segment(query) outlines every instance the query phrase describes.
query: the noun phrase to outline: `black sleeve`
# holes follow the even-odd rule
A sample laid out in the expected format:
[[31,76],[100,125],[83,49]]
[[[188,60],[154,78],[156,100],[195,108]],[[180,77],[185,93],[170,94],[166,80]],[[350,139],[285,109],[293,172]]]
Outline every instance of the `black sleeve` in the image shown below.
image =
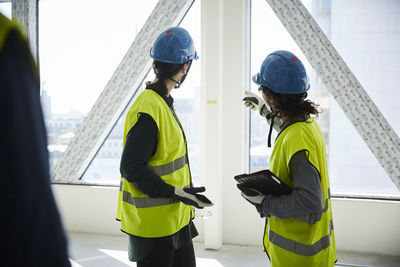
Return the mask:
[[155,154],[157,146],[157,141],[158,129],[156,124],[152,117],[145,113],[141,113],[138,120],[128,133],[121,159],[120,168],[121,176],[131,183],[134,183],[137,188],[151,197],[163,197],[168,198],[173,195],[174,188],[163,180],[147,166],[147,164],[151,157]]
[[0,169],[2,184],[0,191],[0,201],[2,217],[0,226],[2,265],[7,266],[70,266],[67,254],[67,242],[50,184],[49,165],[47,146],[47,140],[40,102],[40,91],[38,75],[27,43],[17,31],[11,31],[8,36],[0,53],[0,119],[1,123],[0,140]]

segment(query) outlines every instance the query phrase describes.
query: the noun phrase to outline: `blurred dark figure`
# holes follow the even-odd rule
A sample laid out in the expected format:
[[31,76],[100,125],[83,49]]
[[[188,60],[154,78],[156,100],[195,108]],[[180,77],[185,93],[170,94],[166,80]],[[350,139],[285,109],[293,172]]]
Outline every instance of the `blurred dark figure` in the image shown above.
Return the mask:
[[40,102],[39,74],[26,40],[19,30],[17,25],[0,14],[0,137],[0,173],[1,177],[0,196],[1,213],[0,232],[0,266],[45,266],[58,267],[71,266],[67,253],[67,242],[50,185],[49,165],[48,158],[46,134]]

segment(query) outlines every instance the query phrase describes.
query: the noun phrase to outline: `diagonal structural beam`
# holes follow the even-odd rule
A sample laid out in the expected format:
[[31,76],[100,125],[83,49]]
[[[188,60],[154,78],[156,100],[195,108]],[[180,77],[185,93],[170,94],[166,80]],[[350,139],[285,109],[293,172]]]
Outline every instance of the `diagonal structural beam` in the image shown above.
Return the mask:
[[37,17],[38,11],[38,0],[12,0],[12,17],[17,19],[17,20],[22,26],[27,34],[28,40],[32,54],[38,64],[38,47],[37,43],[38,39],[38,15]]
[[294,40],[300,48],[331,94],[336,100],[358,132],[399,190],[400,190],[400,140],[394,131],[339,54],[300,0],[266,0]]
[[160,0],[157,4],[139,33],[104,89],[68,146],[61,159],[56,166],[51,179],[55,182],[64,183],[77,183],[109,133],[131,98],[141,84],[151,67],[151,60],[149,56],[149,52],[153,42],[157,38],[158,34],[168,27],[179,25],[195,0]]

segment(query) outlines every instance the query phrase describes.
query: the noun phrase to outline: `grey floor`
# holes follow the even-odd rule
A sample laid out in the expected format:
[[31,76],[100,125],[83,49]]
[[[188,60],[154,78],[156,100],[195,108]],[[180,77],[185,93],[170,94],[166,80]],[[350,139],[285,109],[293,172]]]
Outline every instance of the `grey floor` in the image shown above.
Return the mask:
[[[115,236],[68,232],[69,240],[71,261],[73,267],[124,267],[129,266],[136,267],[135,263],[129,262],[127,254],[127,240],[125,236]],[[269,262],[261,247],[225,245],[218,251],[212,250],[205,250],[201,242],[195,242],[196,260],[198,267],[242,267],[246,266],[253,267],[265,267],[270,266]],[[377,256],[371,255],[364,255],[340,252],[339,250],[338,255],[338,262],[337,266],[363,266],[386,267],[400,267],[400,257]]]

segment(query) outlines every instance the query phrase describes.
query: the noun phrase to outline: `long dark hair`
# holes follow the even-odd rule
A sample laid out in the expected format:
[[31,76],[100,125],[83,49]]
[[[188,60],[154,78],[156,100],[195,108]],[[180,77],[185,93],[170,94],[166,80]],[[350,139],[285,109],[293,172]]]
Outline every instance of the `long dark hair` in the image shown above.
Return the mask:
[[262,90],[266,97],[271,100],[269,104],[273,110],[277,117],[282,118],[282,117],[293,118],[300,118],[304,120],[308,119],[312,115],[319,116],[317,115],[321,112],[317,109],[318,105],[309,100],[305,100],[307,93],[297,94],[281,94],[274,92],[269,88],[264,86],[260,86],[259,90]]
[[153,62],[153,69],[155,74],[158,79],[158,81],[153,84],[152,85],[152,86],[157,93],[163,96],[167,96],[168,90],[166,86],[164,81],[170,78],[171,78],[180,71],[183,67],[185,63],[181,64],[176,64],[163,62],[155,60]]

